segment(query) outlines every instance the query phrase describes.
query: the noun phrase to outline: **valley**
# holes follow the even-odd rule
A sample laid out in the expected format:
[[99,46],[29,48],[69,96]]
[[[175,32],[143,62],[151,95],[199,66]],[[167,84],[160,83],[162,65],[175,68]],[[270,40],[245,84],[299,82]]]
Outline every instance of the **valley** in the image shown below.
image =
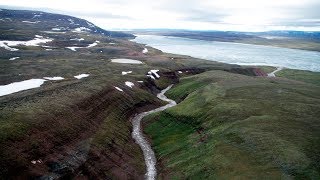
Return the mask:
[[[10,179],[143,179],[148,170],[143,152],[132,136],[138,121],[144,137],[154,152],[158,179],[166,179],[221,178],[225,179],[262,177],[268,179],[290,178],[315,179],[320,177],[319,135],[320,99],[319,72],[301,70],[285,69],[275,73],[275,77],[266,77],[277,68],[269,66],[245,66],[201,59],[185,55],[166,53],[158,49],[131,41],[136,37],[132,34],[104,30],[85,20],[69,16],[33,11],[6,10],[2,9],[0,13],[0,124],[0,177]],[[12,83],[23,82],[27,80],[35,80],[42,82],[28,88],[12,90]],[[166,96],[179,104],[159,112],[154,112],[157,108],[168,107]],[[159,93],[164,96],[162,100],[156,97]],[[148,114],[140,115],[148,111],[153,112]]]

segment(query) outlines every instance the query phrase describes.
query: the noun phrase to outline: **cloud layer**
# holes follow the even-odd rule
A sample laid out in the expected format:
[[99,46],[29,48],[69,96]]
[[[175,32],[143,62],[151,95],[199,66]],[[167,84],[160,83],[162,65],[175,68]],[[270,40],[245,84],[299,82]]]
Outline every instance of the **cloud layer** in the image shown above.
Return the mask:
[[279,0],[275,1],[269,0],[193,0],[160,0],[156,1],[142,0],[131,1],[127,0],[63,0],[0,0],[0,5],[15,6],[25,7],[25,9],[36,8],[46,11],[62,13],[84,18],[89,20],[104,28],[111,29],[155,28],[191,29],[210,30],[225,30],[248,31],[275,30],[283,30],[287,29],[294,30],[316,30],[320,31],[320,13],[318,13],[320,6],[320,0]]

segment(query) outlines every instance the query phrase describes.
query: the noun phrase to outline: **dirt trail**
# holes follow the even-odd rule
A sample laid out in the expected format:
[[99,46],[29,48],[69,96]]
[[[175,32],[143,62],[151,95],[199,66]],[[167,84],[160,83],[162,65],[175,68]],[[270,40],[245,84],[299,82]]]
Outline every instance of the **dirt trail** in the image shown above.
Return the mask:
[[159,112],[176,105],[176,102],[170,99],[168,99],[164,94],[174,85],[170,85],[165,89],[160,92],[157,96],[160,99],[164,101],[168,102],[168,104],[159,108],[145,112],[141,113],[137,115],[132,119],[133,129],[132,136],[135,140],[136,142],[141,148],[143,152],[146,165],[147,169],[147,174],[146,172],[145,178],[149,180],[153,180],[155,179],[157,174],[156,169],[156,158],[154,153],[149,143],[143,135],[141,128],[141,121],[144,117],[153,113]]

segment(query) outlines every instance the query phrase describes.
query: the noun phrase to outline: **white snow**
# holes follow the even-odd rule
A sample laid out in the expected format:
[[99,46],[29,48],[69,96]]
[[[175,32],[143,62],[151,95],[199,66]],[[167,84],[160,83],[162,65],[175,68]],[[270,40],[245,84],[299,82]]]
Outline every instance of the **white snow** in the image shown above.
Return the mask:
[[44,43],[51,42],[52,40],[53,39],[48,39],[41,37],[42,38],[37,37],[32,40],[26,41],[11,41],[3,40],[5,41],[0,41],[0,47],[4,47],[6,50],[15,51],[20,50],[18,49],[9,47],[12,46],[17,46],[21,45],[26,46],[39,46],[39,44]]
[[81,48],[85,48],[83,47],[67,47],[65,48],[69,49],[73,51],[76,51],[76,49]]
[[159,72],[159,70],[151,70],[147,73],[150,75],[154,75],[156,78],[160,78],[160,77],[157,72]]
[[78,47],[74,46],[70,47],[65,47],[68,49],[73,50],[71,51],[76,51],[76,49],[81,48],[90,48],[95,46],[98,45],[99,41],[95,41],[94,43],[90,44],[86,47]]
[[144,64],[142,62],[138,60],[128,59],[123,58],[121,59],[111,59],[111,62],[116,63],[131,64]]
[[143,53],[145,54],[148,53],[148,49],[146,48],[144,48],[142,52]]
[[153,79],[154,81],[155,79],[156,78],[152,75],[145,75]]
[[88,45],[87,47],[90,48],[98,45],[99,42],[100,44],[100,41],[96,41],[93,43]]
[[183,73],[181,72],[183,71],[178,71],[179,74]]
[[25,90],[30,89],[36,88],[41,86],[46,80],[42,79],[31,79],[29,80],[22,81],[20,82],[16,82],[6,85],[1,85],[0,88],[0,96],[2,96],[10,94],[21,91]]
[[86,39],[83,38],[76,38],[72,39],[69,40],[71,40],[82,41]]
[[41,17],[41,15],[34,15],[32,19],[39,17]]
[[136,82],[143,83],[143,81],[142,81],[138,81]]
[[49,80],[55,81],[59,80],[63,80],[65,78],[58,76],[60,77],[44,77],[44,79]]
[[2,47],[7,50],[12,51],[18,51],[19,49],[9,47],[5,42],[1,41],[0,42],[0,47]]
[[109,42],[111,43],[108,44],[113,45],[117,44],[115,43]]
[[77,79],[81,79],[89,76],[89,74],[80,74],[76,76],[73,76]]
[[57,28],[53,28],[50,30],[55,31],[62,31],[67,29],[63,27],[59,27]]
[[33,164],[40,163],[41,165],[42,161],[41,159],[38,160],[32,160],[31,163]]
[[42,21],[21,21],[25,23],[36,24]]
[[122,75],[126,75],[132,73],[132,71],[122,71]]
[[118,91],[123,92],[123,90],[121,88],[114,86]]
[[34,36],[37,38],[43,38],[43,36],[37,35]]
[[69,24],[74,24],[74,21],[72,19],[68,19],[68,21],[71,23]]
[[53,49],[44,49],[47,51],[51,51]]
[[127,81],[126,80],[125,85],[131,88],[134,86],[134,83]]
[[13,57],[9,59],[10,61],[15,60],[21,58],[19,57]]
[[91,31],[91,29],[84,27],[78,27],[80,28],[75,28],[73,32],[86,32]]

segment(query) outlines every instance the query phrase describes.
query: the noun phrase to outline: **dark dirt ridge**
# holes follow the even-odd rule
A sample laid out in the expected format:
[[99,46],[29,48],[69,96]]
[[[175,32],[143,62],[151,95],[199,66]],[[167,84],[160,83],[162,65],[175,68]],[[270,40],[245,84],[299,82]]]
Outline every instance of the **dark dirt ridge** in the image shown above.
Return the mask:
[[[17,141],[10,141],[2,145],[3,150],[1,150],[3,156],[8,156],[5,162],[1,162],[1,177],[11,177],[14,179],[30,179],[63,178],[68,178],[83,177],[96,179],[117,177],[122,178],[132,178],[139,179],[144,177],[144,167],[138,168],[129,163],[130,160],[139,158],[131,155],[131,149],[140,149],[132,138],[130,132],[120,137],[125,142],[127,147],[125,149],[117,144],[117,139],[113,139],[105,148],[101,148],[94,146],[90,146],[92,136],[99,130],[100,126],[109,114],[115,111],[119,111],[122,115],[119,120],[131,128],[130,117],[135,114],[153,109],[162,105],[160,101],[156,99],[147,101],[139,97],[134,97],[135,93],[121,93],[120,98],[118,92],[115,88],[106,87],[105,89],[87,98],[80,101],[73,106],[71,111],[60,112],[53,117],[38,117],[44,119],[42,124],[31,128],[25,136]],[[151,79],[142,84],[141,83],[140,88],[153,94],[157,94],[160,90]],[[62,132],[57,132],[49,127],[59,127],[61,126],[71,126],[73,133],[67,136]],[[161,73],[162,78],[167,78],[173,83],[178,83],[178,78],[174,72]],[[42,163],[31,164],[28,159],[40,160]],[[30,147],[31,141],[37,141],[36,145]],[[11,154],[5,154],[10,152]]]

